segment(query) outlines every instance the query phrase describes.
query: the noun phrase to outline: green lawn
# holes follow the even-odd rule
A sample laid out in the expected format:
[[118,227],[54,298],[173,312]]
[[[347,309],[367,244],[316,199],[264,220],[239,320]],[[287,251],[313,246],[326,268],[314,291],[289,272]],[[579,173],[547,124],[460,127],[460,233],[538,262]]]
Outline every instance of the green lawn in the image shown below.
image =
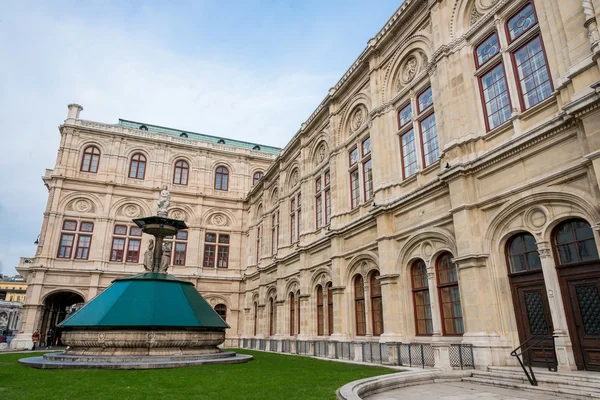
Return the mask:
[[83,399],[116,399],[120,400],[143,399],[208,399],[212,400],[229,399],[334,399],[336,389],[351,381],[359,379],[399,371],[387,368],[373,367],[326,361],[305,357],[241,350],[240,353],[253,355],[255,359],[249,363],[233,365],[216,365],[189,367],[176,369],[119,371],[103,370],[40,370],[22,366],[17,363],[18,358],[29,357],[39,354],[0,354],[0,399],[48,400],[53,399],[78,400]]

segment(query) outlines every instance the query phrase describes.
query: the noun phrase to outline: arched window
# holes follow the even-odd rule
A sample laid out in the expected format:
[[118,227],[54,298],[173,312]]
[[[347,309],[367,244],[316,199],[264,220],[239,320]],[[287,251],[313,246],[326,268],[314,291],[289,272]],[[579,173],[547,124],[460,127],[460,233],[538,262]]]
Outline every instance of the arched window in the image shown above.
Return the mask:
[[253,185],[255,185],[263,176],[263,172],[262,172],[258,171],[260,172],[255,172],[253,175]]
[[132,156],[130,164],[129,173],[129,178],[140,179],[144,179],[145,175],[146,165],[146,158],[143,154],[137,153]]
[[381,286],[379,280],[376,278],[380,275],[378,271],[374,271],[370,276],[370,294],[371,300],[372,318],[373,336],[380,336],[383,332],[383,314],[382,301]]
[[225,321],[226,321],[227,308],[225,304],[219,304],[215,305],[214,309],[219,316]]
[[257,302],[254,302],[254,320],[253,333],[255,337],[257,334],[258,313],[258,306]]
[[323,289],[321,285],[318,285],[316,290],[317,310],[317,336],[324,336],[324,318]]
[[227,168],[222,166],[216,169],[215,178],[215,189],[218,190],[228,191],[229,172]]
[[411,271],[411,276],[413,296],[415,311],[416,335],[433,335],[433,328],[430,295],[428,285],[428,280],[425,262],[419,259],[418,261],[414,262]]
[[554,230],[554,242],[556,253],[557,253],[560,265],[572,264],[577,263],[596,260],[599,258],[593,232],[589,224],[585,220],[579,219],[572,219],[562,223]]
[[365,308],[364,285],[364,280],[360,274],[354,278],[354,295],[355,311],[356,333],[357,336],[362,336],[366,335],[366,321]]
[[328,335],[332,335],[334,331],[333,316],[333,302],[332,287],[332,283],[330,282],[326,285],[327,291],[328,315]]
[[542,269],[541,268],[541,263],[535,239],[530,233],[519,233],[511,238],[507,244],[507,249],[510,268],[510,273],[517,273]]
[[175,163],[173,183],[175,184],[186,185],[188,184],[189,169],[189,165],[185,160],[180,160]]
[[100,156],[100,150],[95,146],[89,146],[84,149],[81,166],[80,170],[83,172],[87,172],[96,173],[98,169]]
[[290,315],[290,324],[289,328],[290,336],[293,336],[295,333],[295,308],[296,306],[294,293],[290,293],[289,299]]
[[464,331],[460,295],[458,284],[458,273],[456,265],[451,260],[452,257],[450,253],[445,253],[438,258],[437,265],[437,278],[440,301],[443,332],[446,335],[462,335]]
[[275,316],[274,303],[274,299],[271,297],[269,300],[269,334],[270,336],[274,335],[275,331]]

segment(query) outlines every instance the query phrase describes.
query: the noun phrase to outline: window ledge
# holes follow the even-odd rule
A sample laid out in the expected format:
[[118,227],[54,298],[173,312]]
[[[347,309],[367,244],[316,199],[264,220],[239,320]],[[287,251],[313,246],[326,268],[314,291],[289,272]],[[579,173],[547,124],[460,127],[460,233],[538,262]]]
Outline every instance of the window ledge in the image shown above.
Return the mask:
[[513,116],[503,123],[492,129],[487,132],[486,133],[483,137],[484,140],[490,140],[514,127],[513,122],[517,119],[517,115],[513,115]]
[[419,170],[412,175],[410,177],[406,178],[399,183],[400,186],[406,186],[413,182],[414,182],[417,180],[417,176],[420,172]]
[[522,119],[526,119],[532,115],[552,105],[556,104],[558,92],[554,91],[548,98],[535,105],[524,111],[519,113],[516,113],[514,119],[520,120]]
[[429,173],[430,171],[434,170],[439,167],[441,163],[441,159],[438,159],[433,163],[428,166],[416,174],[414,175],[418,175],[420,173],[421,175],[425,175]]

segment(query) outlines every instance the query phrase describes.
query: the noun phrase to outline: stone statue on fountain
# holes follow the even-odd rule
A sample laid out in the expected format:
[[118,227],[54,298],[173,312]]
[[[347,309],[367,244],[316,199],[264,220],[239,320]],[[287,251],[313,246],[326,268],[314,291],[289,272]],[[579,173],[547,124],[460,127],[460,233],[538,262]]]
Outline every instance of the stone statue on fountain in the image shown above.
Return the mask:
[[153,272],[154,256],[154,239],[150,239],[148,246],[148,249],[145,251],[144,256],[143,264],[146,271]]
[[168,217],[168,209],[170,205],[170,193],[167,186],[165,185],[164,185],[160,193],[160,195],[159,199],[157,203],[158,210],[157,211],[157,215],[160,217]]

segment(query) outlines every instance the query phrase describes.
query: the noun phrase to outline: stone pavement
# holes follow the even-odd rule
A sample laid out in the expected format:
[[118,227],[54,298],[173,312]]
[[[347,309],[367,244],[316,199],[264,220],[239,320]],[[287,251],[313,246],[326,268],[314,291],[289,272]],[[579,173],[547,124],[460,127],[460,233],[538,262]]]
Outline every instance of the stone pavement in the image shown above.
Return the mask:
[[368,400],[394,400],[398,399],[407,400],[514,400],[557,400],[558,397],[526,392],[518,390],[502,388],[465,382],[448,382],[444,383],[425,384],[401,388],[367,397]]

